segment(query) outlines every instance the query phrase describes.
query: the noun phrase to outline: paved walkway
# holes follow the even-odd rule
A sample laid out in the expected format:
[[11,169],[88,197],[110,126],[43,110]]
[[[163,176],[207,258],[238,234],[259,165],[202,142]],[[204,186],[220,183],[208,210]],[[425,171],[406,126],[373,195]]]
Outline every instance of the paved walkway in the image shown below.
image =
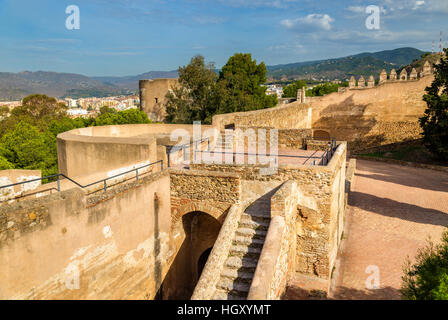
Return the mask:
[[[349,199],[349,205],[346,217],[346,228],[340,260],[340,265],[335,273],[335,279],[336,288],[330,296],[339,299],[400,299],[399,289],[401,284],[402,268],[408,255],[413,260],[419,248],[424,247],[429,236],[435,241],[439,240],[443,231],[448,225],[448,173],[424,169],[406,167],[372,161],[358,160],[353,191]],[[366,281],[376,267],[371,267],[370,273],[365,273],[368,266],[377,266],[379,271],[379,290],[366,290]]]

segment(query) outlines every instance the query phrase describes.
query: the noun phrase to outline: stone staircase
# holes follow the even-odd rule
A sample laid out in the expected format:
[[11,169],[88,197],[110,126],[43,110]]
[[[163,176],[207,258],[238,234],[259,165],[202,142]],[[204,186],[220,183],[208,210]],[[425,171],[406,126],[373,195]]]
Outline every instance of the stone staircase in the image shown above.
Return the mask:
[[270,204],[271,192],[254,201],[245,211],[242,215],[230,249],[229,254],[222,271],[213,298],[215,300],[246,300],[262,249],[270,222]]

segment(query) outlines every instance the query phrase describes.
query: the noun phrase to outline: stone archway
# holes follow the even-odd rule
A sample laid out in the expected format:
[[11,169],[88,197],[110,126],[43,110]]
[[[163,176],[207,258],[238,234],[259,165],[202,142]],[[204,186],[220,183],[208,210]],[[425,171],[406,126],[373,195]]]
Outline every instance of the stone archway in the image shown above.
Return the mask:
[[183,238],[183,241],[171,266],[162,284],[161,294],[161,298],[167,300],[175,299],[185,300],[190,298],[199,279],[203,268],[210,252],[217,238],[222,225],[216,218],[209,214],[201,211],[192,211],[181,216],[182,226],[181,230]]
[[322,130],[315,130],[313,133],[313,139],[320,140],[330,140],[330,133],[328,131]]

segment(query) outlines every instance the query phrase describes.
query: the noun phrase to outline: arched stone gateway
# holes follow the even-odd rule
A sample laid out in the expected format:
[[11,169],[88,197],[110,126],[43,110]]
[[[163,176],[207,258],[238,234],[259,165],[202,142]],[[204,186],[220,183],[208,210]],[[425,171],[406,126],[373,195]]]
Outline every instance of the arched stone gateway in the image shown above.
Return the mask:
[[315,130],[313,133],[313,139],[320,140],[329,140],[330,138],[330,133],[328,131],[320,130]]
[[170,268],[165,278],[159,291],[159,298],[166,300],[178,299],[189,300],[198,281],[221,228],[221,223],[210,214],[200,211],[194,211],[182,215],[181,219],[182,223],[181,233],[184,239]]

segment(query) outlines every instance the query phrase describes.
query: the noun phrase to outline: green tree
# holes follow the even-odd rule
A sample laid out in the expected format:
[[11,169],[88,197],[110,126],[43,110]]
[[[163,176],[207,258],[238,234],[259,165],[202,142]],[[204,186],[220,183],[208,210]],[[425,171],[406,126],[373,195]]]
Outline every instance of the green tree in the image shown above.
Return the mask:
[[198,55],[192,58],[188,66],[180,67],[178,71],[179,75],[179,85],[172,88],[170,92],[166,95],[166,101],[165,105],[167,114],[166,121],[172,123],[191,123],[197,120],[210,123],[212,116],[216,111],[212,102],[212,98],[215,88],[217,75],[214,70],[215,68],[213,63],[206,64],[203,56]]
[[424,116],[420,118],[420,125],[423,130],[423,142],[433,154],[442,159],[448,159],[448,57],[447,59],[448,49],[444,48],[444,54],[439,63],[435,65],[435,76],[434,80],[430,86],[426,88],[426,93],[423,98],[427,105]]
[[97,126],[111,125],[130,124],[145,124],[151,123],[146,113],[137,109],[127,109],[129,110],[108,112],[100,114],[95,120],[94,125]]
[[110,106],[104,105],[99,109],[99,114],[102,115],[108,113],[114,113],[118,112],[113,108],[108,107]]
[[412,265],[408,259],[404,268],[404,275],[402,278],[401,292],[404,298],[412,300],[448,300],[448,231],[445,231],[442,236],[442,241],[438,246],[431,242],[424,248],[420,249],[416,257],[416,262]]
[[19,116],[23,115],[28,116],[32,118],[37,120],[45,118],[60,118],[66,116],[67,106],[63,103],[58,102],[56,99],[42,94],[34,94],[24,98],[22,101],[22,105],[15,108],[11,111],[11,114]]
[[50,140],[48,135],[39,131],[37,127],[33,126],[26,122],[22,121],[16,125],[14,129],[3,136],[1,140],[2,143],[1,154],[9,163],[13,164],[15,169],[41,169],[43,174],[46,175],[55,173],[55,166],[56,164],[51,152]]
[[67,108],[64,103],[60,103],[54,98],[39,94],[34,94],[24,98],[22,101],[22,105],[14,108],[10,111],[10,116],[5,118],[0,121],[0,136],[3,136],[7,132],[11,131],[19,122],[23,121],[39,128],[39,130],[44,131],[49,123],[52,119],[60,119],[67,116]]
[[285,98],[296,98],[297,96],[297,91],[302,88],[307,86],[307,82],[303,80],[298,80],[283,88],[283,93],[282,97]]
[[321,84],[320,84],[316,86],[311,89],[307,90],[306,95],[307,96],[323,96],[330,93],[338,91],[339,85],[334,83],[327,83],[329,82]]
[[266,81],[267,69],[263,61],[258,65],[256,60],[252,60],[251,54],[237,53],[227,60],[220,73],[218,81],[218,87],[215,91],[216,96],[213,103],[217,104],[217,113],[225,113],[247,111],[273,107],[278,103],[276,95],[266,95],[266,87],[262,86]]

